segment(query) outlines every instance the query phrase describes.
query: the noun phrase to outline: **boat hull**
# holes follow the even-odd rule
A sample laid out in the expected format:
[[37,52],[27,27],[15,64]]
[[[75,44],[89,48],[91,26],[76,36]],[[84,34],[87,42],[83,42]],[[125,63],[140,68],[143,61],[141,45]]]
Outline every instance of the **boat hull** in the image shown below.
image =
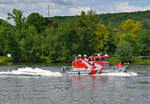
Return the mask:
[[65,73],[69,74],[84,75],[92,75],[106,73],[112,73],[127,72],[128,70],[127,71],[128,67],[129,66],[117,67],[110,67],[106,69],[102,70],[96,70],[90,69],[88,70],[84,68],[74,68],[71,66],[65,66],[64,68],[64,65],[61,69],[62,72]]
[[[104,71],[100,70],[96,70],[98,71],[94,74],[110,73],[114,73],[127,72],[127,68],[126,67],[122,67],[122,68],[115,69],[111,69],[103,70]],[[84,75],[91,75],[89,73],[92,71],[97,71],[95,70],[77,70],[79,71],[73,70],[69,70],[71,71],[67,71],[64,73],[71,74]]]

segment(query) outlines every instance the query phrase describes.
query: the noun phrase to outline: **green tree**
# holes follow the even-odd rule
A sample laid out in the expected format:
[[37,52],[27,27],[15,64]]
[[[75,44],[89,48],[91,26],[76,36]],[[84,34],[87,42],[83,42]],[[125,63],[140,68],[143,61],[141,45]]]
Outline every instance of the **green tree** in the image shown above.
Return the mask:
[[38,33],[42,33],[46,28],[48,25],[49,27],[57,24],[54,23],[54,20],[52,23],[52,19],[45,17],[44,17],[38,13],[32,13],[27,17],[26,22],[27,24],[31,26],[32,24],[35,28],[36,26],[36,29]]
[[26,30],[25,28],[23,32],[22,30],[22,34],[25,34],[24,37],[23,36],[19,43],[19,45],[21,52],[20,61],[27,62],[40,62],[41,49],[40,51],[41,43],[40,36],[38,35],[35,27],[33,26],[29,26]]
[[140,55],[150,56],[150,46],[149,48],[150,42],[150,31],[146,30],[148,29],[145,29],[141,30],[138,34],[138,50]]
[[107,44],[109,40],[108,31],[107,33],[107,28],[102,24],[97,24],[97,28],[96,33],[98,40],[99,40],[97,48],[102,52],[107,52],[109,47],[108,48]]
[[58,56],[57,54],[58,50],[56,50],[60,47],[56,46],[57,43],[59,43],[56,39],[56,35],[57,29],[56,29],[53,27],[47,27],[41,34],[40,36],[41,40],[41,47],[42,55],[45,56],[49,56],[50,59],[54,62],[56,62],[56,60]]
[[8,23],[8,21],[1,19],[0,20],[0,25],[3,26],[10,26],[12,25]]
[[[106,29],[107,27],[106,31],[107,29],[108,39],[106,45],[107,49],[106,47],[107,51],[107,54],[114,54],[116,48],[115,41],[115,35],[117,32],[117,28],[113,27],[112,23],[111,22],[107,25]],[[118,40],[117,39],[117,41],[118,41]]]
[[10,25],[5,25],[7,26],[1,25],[0,28],[0,54],[3,55],[8,55],[6,54],[11,53],[11,55],[16,46],[14,46],[15,42],[14,43],[15,33],[14,29],[15,31],[14,27],[13,27]]
[[58,51],[59,53],[58,61],[62,61],[61,60],[63,61],[70,62],[74,54],[76,54],[77,50],[78,52],[78,47],[76,47],[79,42],[79,39],[77,33],[75,29],[76,28],[76,24],[71,20],[68,20],[68,22],[63,22],[60,24],[56,34],[57,34],[56,40],[60,43],[56,43],[58,44],[55,46],[60,47],[60,50]]
[[8,13],[8,20],[13,19],[16,25],[16,28],[20,30],[21,32],[22,27],[25,22],[25,17],[23,17],[23,12],[21,10],[13,9],[12,13]]
[[77,29],[76,29],[78,37],[79,37],[79,49],[78,47],[80,54],[82,54],[93,55],[93,54],[98,52],[99,51],[97,47],[98,41],[97,34],[96,36],[97,25],[99,22],[96,14],[95,11],[91,10],[87,12],[87,15],[85,12],[81,12],[81,16],[79,16],[77,20],[78,20],[77,23]]
[[141,22],[138,21],[134,22],[133,20],[129,19],[125,21],[121,24],[121,33],[122,33],[120,37],[121,39],[124,38],[125,35],[127,34],[131,35],[134,39],[137,39],[137,34],[141,29],[142,25],[141,27]]
[[[137,36],[138,32],[142,29],[141,22],[137,21],[135,23],[135,21],[131,19],[127,19],[129,20],[126,20],[122,23],[120,27],[120,31],[118,31],[117,35],[117,39],[120,40],[124,40],[130,42],[131,46],[134,48],[133,51],[134,55],[138,55],[137,42],[138,37]],[[121,39],[118,39],[119,38]]]
[[41,30],[42,32],[45,27],[43,26],[44,22],[44,20],[43,16],[42,16],[38,13],[31,13],[27,18],[26,24],[27,22],[28,25],[32,25],[36,27],[38,34],[39,32],[40,34]]
[[145,30],[146,29],[150,30],[150,19],[148,18],[144,18],[144,20],[143,18],[141,22],[142,24],[142,28],[143,26]]
[[132,56],[133,48],[129,42],[127,41],[121,40],[119,44],[117,45],[116,52],[115,51],[116,56],[120,59],[121,62],[126,62],[130,60],[128,59]]
[[5,35],[6,33],[6,27],[0,26],[0,54],[2,55],[6,55],[4,54],[8,52],[5,51],[7,51],[6,46],[7,48],[7,36]]

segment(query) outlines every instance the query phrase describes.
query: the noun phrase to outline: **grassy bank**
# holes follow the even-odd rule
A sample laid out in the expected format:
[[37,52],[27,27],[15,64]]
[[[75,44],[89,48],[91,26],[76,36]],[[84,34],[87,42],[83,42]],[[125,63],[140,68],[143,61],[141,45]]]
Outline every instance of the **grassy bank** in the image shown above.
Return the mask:
[[132,58],[131,61],[132,59],[132,64],[139,65],[150,65],[150,59],[146,58]]
[[13,58],[5,57],[0,56],[0,65],[5,65],[9,64],[13,62]]
[[6,57],[2,56],[0,56],[0,65],[11,65],[9,64],[14,65],[24,66],[28,65],[35,66],[33,65],[38,66],[42,66],[40,65],[49,66],[61,66],[66,65],[70,65],[72,64],[62,63],[52,63],[52,61],[49,57],[43,56],[41,58],[41,62],[36,63],[28,62],[16,62],[18,63],[14,62],[13,58]]
[[[130,64],[137,65],[150,65],[150,59],[148,58],[130,58]],[[109,63],[113,65],[118,63],[119,61],[119,59],[115,57],[111,57],[108,59]]]
[[[13,62],[13,58],[5,57],[0,56],[0,65],[16,64],[19,65],[69,65],[65,63],[52,63],[52,59],[51,61],[48,57],[41,57],[41,62],[39,63],[15,63]],[[131,58],[130,60],[130,64],[137,65],[150,65],[150,59],[148,58]],[[109,63],[112,65],[114,65],[118,63],[119,61],[119,59],[115,57],[111,57],[109,58],[108,59]]]
[[18,63],[14,62],[13,58],[6,57],[0,56],[0,65],[6,65],[10,64],[17,65],[24,65],[22,66],[27,65],[53,65],[52,61],[47,57],[41,57],[41,62],[37,63],[25,62],[16,62]]

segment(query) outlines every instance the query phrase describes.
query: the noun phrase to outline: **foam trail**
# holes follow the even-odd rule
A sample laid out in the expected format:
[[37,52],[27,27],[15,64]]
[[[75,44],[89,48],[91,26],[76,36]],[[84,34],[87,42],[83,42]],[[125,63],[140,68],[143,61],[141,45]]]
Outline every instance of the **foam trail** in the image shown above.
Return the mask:
[[57,72],[53,72],[45,70],[38,68],[24,67],[26,68],[19,68],[16,70],[14,70],[6,72],[0,72],[0,75],[27,75],[40,76],[55,77],[60,77],[63,75],[61,73]]
[[126,72],[128,73],[122,72],[117,72],[115,73],[103,73],[100,75],[105,76],[114,76],[127,77],[134,76],[138,76],[138,74],[134,72]]

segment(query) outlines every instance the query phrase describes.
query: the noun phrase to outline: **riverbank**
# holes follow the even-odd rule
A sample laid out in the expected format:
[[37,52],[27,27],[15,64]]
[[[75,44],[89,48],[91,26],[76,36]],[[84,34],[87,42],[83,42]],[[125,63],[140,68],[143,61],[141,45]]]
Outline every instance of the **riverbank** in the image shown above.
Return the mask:
[[52,63],[52,59],[51,61],[48,57],[41,57],[41,62],[37,63],[27,62],[14,62],[14,59],[10,57],[6,57],[0,56],[0,65],[11,65],[24,66],[31,66],[29,65],[34,66],[44,66],[42,65],[47,66],[62,66],[66,65],[67,66],[71,64],[63,63]]
[[[150,65],[150,59],[148,58],[143,58],[136,57],[128,59],[130,60],[130,64],[135,65]],[[115,57],[110,57],[108,60],[111,65],[117,64],[119,61],[119,59]]]
[[[18,65],[45,65],[49,66],[56,65],[69,65],[65,63],[52,63],[52,61],[47,57],[43,57],[41,58],[41,62],[39,63],[15,63],[13,62],[13,58],[5,57],[0,56],[0,65],[7,65],[11,64]],[[136,57],[138,58],[131,58],[130,60],[130,64],[137,65],[150,65],[150,59],[148,58],[140,58]],[[119,59],[115,57],[111,57],[109,58],[108,59],[109,63],[112,65],[114,65],[118,63],[119,61]]]
[[0,56],[0,65],[5,65],[9,64],[13,62],[13,58],[8,57],[4,57]]

